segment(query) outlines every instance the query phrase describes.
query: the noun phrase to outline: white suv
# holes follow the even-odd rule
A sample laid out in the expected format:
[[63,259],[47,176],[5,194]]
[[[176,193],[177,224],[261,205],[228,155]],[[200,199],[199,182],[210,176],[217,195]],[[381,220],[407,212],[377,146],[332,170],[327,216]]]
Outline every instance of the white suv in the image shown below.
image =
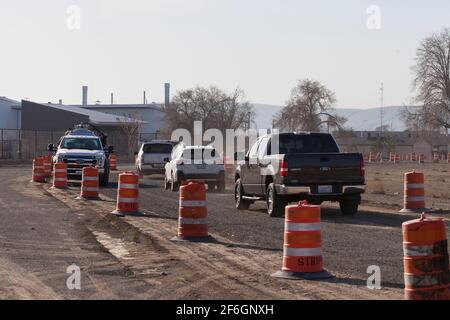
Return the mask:
[[165,170],[164,169],[166,163],[165,159],[170,158],[172,152],[173,146],[173,142],[167,141],[153,140],[155,141],[147,142],[143,143],[139,151],[136,156],[135,166],[137,171],[141,176],[145,174],[164,174]]
[[225,190],[225,168],[223,162],[218,153],[212,146],[186,146],[180,142],[172,151],[171,160],[166,159],[165,172],[164,186],[166,190],[170,188],[173,191],[178,191],[181,181],[186,180],[199,180],[203,181],[208,185],[208,189],[213,191],[216,186],[218,191],[222,191]]

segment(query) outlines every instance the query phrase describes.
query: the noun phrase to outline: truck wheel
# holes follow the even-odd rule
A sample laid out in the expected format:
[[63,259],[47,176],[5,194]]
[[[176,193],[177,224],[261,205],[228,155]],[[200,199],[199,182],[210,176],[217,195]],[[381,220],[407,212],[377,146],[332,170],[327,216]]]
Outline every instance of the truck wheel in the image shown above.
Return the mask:
[[346,199],[339,201],[339,202],[341,213],[345,216],[355,216],[357,213],[358,211],[359,201],[360,203],[359,199]]
[[266,194],[267,212],[268,213],[270,217],[282,217],[284,213],[287,202],[285,198],[277,194],[276,190],[275,185],[274,183],[270,183],[267,190]]
[[173,174],[171,178],[171,183],[170,188],[172,192],[175,192],[179,190],[179,186],[177,181],[175,181],[174,176],[173,178]]
[[226,184],[224,180],[220,180],[219,182],[218,180],[217,187],[217,191],[220,192],[224,192],[226,188]]
[[170,186],[167,178],[165,175],[164,180],[164,188],[165,190],[169,190],[170,188]]
[[235,207],[239,210],[245,210],[249,209],[250,205],[250,201],[247,200],[242,198],[242,197],[244,194],[243,188],[240,179],[238,179],[235,184]]

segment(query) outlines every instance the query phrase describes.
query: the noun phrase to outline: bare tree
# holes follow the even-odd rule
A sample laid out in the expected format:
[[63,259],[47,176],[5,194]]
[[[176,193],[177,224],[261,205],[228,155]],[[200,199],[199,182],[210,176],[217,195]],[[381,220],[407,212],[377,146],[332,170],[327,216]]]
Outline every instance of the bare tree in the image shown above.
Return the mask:
[[125,135],[127,142],[127,154],[129,159],[134,159],[134,152],[138,149],[139,136],[142,126],[142,121],[137,114],[123,114],[124,118],[119,118],[120,127]]
[[[297,86],[292,89],[290,98],[287,102],[286,106],[276,115],[274,123],[276,127],[282,130],[295,131],[320,131],[322,124],[327,124],[328,128],[338,128],[346,122],[346,119],[333,114],[334,110],[333,105],[336,101],[335,94],[319,82],[314,80],[306,79],[298,82]],[[327,120],[322,120],[324,115]]]
[[228,94],[216,87],[212,86],[207,88],[199,87],[191,89],[180,91],[173,97],[172,102],[167,108],[165,118],[168,132],[179,128],[183,128],[192,132],[194,121],[202,121],[204,130],[211,128],[216,128],[220,130],[243,128],[246,123],[253,118],[254,114],[252,105],[248,102],[244,100],[244,92],[238,88],[232,93]]
[[443,129],[447,131],[450,127],[450,29],[446,28],[439,33],[435,33],[422,41],[416,52],[415,65],[411,68],[414,74],[413,89],[418,92],[414,100],[422,106],[415,109],[406,108],[403,113],[403,118],[408,127],[415,131],[435,131]]

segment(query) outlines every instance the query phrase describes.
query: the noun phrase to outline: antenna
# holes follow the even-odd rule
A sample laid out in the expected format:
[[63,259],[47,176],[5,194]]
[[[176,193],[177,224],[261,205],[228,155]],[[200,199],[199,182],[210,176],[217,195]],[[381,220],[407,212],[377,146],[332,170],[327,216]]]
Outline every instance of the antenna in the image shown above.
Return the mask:
[[381,83],[380,92],[380,131],[383,132],[383,126],[384,108],[384,85],[385,84]]

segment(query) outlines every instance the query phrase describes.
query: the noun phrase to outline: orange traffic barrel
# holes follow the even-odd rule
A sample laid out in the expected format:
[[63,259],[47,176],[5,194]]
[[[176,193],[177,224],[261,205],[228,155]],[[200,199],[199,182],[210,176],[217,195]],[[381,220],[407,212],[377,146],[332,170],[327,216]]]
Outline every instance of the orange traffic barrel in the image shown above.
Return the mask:
[[32,178],[32,182],[45,182],[46,178],[45,171],[44,162],[44,158],[42,157],[38,157],[33,159]]
[[46,155],[44,157],[43,155],[44,163],[44,172],[46,176],[47,177],[51,177],[52,160],[52,156]]
[[433,153],[433,163],[439,163],[440,158],[438,153]]
[[404,213],[415,212],[419,212],[419,213],[430,210],[425,207],[425,193],[424,174],[422,173],[413,171],[404,174],[404,208],[399,211]]
[[208,233],[207,214],[206,191],[205,183],[201,181],[183,181],[180,188],[179,197],[179,212],[178,235],[170,240],[177,241],[197,241],[195,242],[211,241],[212,237]]
[[113,154],[112,153],[109,157],[110,166],[110,170],[115,171],[117,170],[117,156]]
[[63,162],[59,162],[54,164],[53,187],[56,188],[66,188],[67,186],[67,164]]
[[323,265],[321,245],[321,213],[320,206],[310,205],[305,201],[301,201],[296,205],[290,205],[285,207],[285,221],[284,244],[282,270],[271,275],[274,277],[292,279],[306,279],[310,280],[319,279],[324,279],[333,277],[330,273],[323,269]]
[[99,179],[98,168],[94,167],[84,167],[82,170],[82,176],[81,191],[80,195],[77,199],[99,200]]
[[136,173],[132,172],[126,172],[119,174],[118,190],[117,197],[117,203],[116,210],[111,213],[122,216],[126,214],[130,215],[137,214],[141,214],[139,211],[139,177]]
[[449,290],[449,260],[445,224],[442,218],[429,218],[422,214],[421,218],[402,223],[403,238],[404,262],[405,299],[409,300],[446,300],[450,299]]
[[425,155],[424,154],[420,154],[418,158],[419,163],[424,163],[425,161]]

